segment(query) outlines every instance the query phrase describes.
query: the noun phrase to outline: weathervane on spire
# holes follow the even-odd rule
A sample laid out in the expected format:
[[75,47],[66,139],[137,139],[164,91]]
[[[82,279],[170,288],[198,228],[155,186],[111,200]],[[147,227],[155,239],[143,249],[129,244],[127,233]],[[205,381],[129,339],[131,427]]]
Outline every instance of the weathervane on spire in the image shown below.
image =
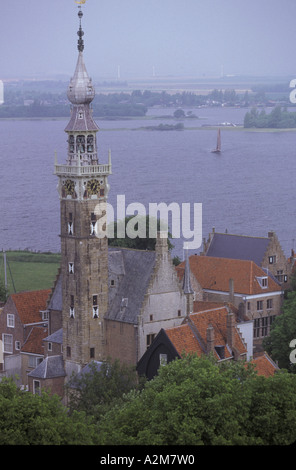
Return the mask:
[[86,0],[82,0],[78,1],[75,0],[76,3],[80,5],[83,4],[87,3],[86,2]]
[[79,30],[77,33],[78,37],[79,37],[78,42],[78,50],[79,52],[83,52],[84,48],[84,42],[82,38],[83,38],[84,33],[82,29],[81,22],[81,18],[83,17],[83,13],[80,4],[84,4],[86,0],[80,0],[79,2],[77,1],[75,2],[79,4],[79,9],[78,16],[80,21]]

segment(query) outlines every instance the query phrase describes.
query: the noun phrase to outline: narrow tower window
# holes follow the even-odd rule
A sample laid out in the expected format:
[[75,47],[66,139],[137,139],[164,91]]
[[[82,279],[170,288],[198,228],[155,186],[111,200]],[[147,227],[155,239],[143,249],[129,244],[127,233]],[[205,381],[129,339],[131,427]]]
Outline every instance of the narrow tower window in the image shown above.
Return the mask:
[[94,150],[94,144],[93,146],[94,139],[93,135],[88,135],[87,138],[87,151],[88,153],[92,153]]
[[71,295],[70,298],[70,318],[74,318],[75,316],[74,300],[74,295]]
[[69,151],[70,153],[74,153],[74,146],[75,144],[74,137],[75,136],[71,135],[69,137]]
[[69,213],[68,224],[68,233],[69,235],[73,235],[74,232],[73,219],[72,213]]
[[86,152],[85,151],[85,136],[81,135],[78,135],[76,139],[76,142],[77,152],[80,151],[82,153]]
[[69,264],[69,272],[70,274],[74,274],[74,264],[75,263],[71,262]]
[[97,295],[93,295],[93,318],[98,318],[99,314],[98,300],[98,296]]

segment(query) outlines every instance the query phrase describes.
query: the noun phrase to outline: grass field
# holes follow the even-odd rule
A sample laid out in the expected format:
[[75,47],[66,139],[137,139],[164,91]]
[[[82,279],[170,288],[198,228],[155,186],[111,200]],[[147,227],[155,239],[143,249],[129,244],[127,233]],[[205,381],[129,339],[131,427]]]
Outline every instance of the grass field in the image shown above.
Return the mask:
[[[7,261],[6,266],[8,290],[9,294],[22,291],[29,290],[49,289],[53,286],[60,264],[60,255],[55,253],[38,253],[26,251],[9,251],[5,253]],[[0,282],[4,284],[5,277],[4,260],[3,253],[0,252]]]

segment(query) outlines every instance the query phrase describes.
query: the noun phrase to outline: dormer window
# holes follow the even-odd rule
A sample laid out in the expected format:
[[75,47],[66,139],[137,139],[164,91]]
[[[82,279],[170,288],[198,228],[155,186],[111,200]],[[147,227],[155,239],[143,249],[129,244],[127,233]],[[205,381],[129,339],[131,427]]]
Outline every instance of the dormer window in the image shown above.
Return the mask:
[[268,277],[266,276],[262,276],[260,277],[256,277],[257,280],[261,288],[263,289],[268,287]]

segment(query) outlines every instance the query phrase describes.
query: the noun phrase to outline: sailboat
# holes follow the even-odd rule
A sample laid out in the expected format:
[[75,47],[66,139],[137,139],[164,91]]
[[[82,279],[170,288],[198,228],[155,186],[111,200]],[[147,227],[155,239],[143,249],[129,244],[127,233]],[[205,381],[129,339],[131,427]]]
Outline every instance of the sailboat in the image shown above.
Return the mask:
[[219,127],[217,137],[217,144],[216,148],[211,151],[213,153],[220,153],[221,151],[221,132]]

